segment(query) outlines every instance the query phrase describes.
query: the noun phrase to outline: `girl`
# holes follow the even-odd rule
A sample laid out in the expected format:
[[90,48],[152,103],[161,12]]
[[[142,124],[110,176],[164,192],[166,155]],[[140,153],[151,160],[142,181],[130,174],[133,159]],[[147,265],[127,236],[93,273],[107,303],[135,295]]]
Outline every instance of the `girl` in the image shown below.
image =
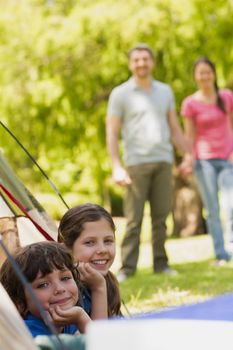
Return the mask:
[[[58,333],[78,334],[78,330],[83,333],[90,318],[81,306],[76,306],[79,298],[78,282],[78,274],[74,265],[72,257],[67,249],[59,243],[46,241],[29,245],[22,248],[16,253],[14,257],[18,265],[31,285],[43,309],[47,311],[48,315],[53,321],[57,329]],[[8,293],[28,327],[34,337],[38,335],[52,335],[49,329],[42,319],[39,311],[27,290],[25,290],[9,261],[5,260],[0,271],[0,281]]]
[[[193,148],[194,170],[204,205],[207,211],[207,220],[208,232],[211,233],[213,240],[217,265],[222,265],[231,258],[224,246],[224,240],[222,227],[220,219],[219,201],[218,192],[221,191],[223,205],[226,222],[226,228],[228,241],[232,246],[233,242],[233,210],[232,206],[233,196],[233,136],[232,132],[233,110],[233,93],[227,89],[218,89],[215,65],[207,57],[202,57],[195,62],[193,72],[195,81],[198,89],[195,93],[185,99],[182,104],[181,113],[185,118],[185,128],[186,134],[190,141]],[[189,170],[192,160],[189,155],[186,155],[181,168],[185,172]]]
[[82,205],[77,206],[68,210],[61,220],[59,227],[59,239],[64,242],[67,247],[71,250],[78,267],[85,288],[82,292],[84,307],[92,319],[104,318],[109,316],[120,315],[120,309],[121,303],[118,283],[115,277],[109,270],[115,258],[115,226],[111,215],[101,206],[87,203]]

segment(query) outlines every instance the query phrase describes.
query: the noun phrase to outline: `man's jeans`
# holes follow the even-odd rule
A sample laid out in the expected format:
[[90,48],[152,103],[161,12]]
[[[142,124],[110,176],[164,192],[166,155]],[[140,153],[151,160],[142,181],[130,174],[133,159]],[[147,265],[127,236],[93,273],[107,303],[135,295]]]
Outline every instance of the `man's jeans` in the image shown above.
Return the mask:
[[156,163],[150,163],[127,167],[128,172],[132,180],[132,184],[127,186],[124,206],[124,210],[127,221],[126,234],[123,240],[121,249],[122,261],[122,271],[129,275],[134,273],[136,269],[139,255],[140,236],[145,202],[148,200],[150,205],[152,226],[152,240],[153,262],[153,267],[154,271],[160,271],[167,267],[168,260],[165,249],[166,231],[166,219],[169,213],[171,205],[171,193],[172,189],[171,182],[172,178],[171,173],[171,164],[164,162],[160,162]]
[[[229,259],[229,254],[224,247],[224,238],[222,226],[220,218],[220,202],[222,207],[225,220],[226,235],[229,246],[233,244],[233,190],[233,164],[225,160],[219,159],[213,159],[209,160],[199,160],[195,161],[194,168],[199,189],[204,205],[207,211],[207,222],[208,232],[212,235],[215,254],[217,259]],[[219,199],[219,194],[221,198],[221,203]]]

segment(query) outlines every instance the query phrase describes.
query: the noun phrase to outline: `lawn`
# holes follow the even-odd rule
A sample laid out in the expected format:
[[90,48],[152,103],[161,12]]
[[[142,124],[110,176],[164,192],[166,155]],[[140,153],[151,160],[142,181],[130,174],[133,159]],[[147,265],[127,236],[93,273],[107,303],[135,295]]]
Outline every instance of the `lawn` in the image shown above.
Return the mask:
[[[169,258],[170,264],[178,272],[178,276],[164,276],[153,273],[151,265],[152,258],[150,242],[150,231],[149,216],[146,215],[143,223],[141,248],[137,273],[120,285],[121,295],[126,307],[122,309],[124,314],[127,315],[127,308],[130,314],[146,312],[170,306],[175,306],[205,300],[213,296],[233,291],[233,264],[231,263],[221,267],[213,265],[213,251],[211,239],[209,235],[201,235],[184,239],[176,239],[168,238],[166,246]],[[112,269],[116,273],[120,266],[120,243],[124,234],[125,220],[122,218],[114,218],[117,229],[116,233],[117,247],[117,255]]]

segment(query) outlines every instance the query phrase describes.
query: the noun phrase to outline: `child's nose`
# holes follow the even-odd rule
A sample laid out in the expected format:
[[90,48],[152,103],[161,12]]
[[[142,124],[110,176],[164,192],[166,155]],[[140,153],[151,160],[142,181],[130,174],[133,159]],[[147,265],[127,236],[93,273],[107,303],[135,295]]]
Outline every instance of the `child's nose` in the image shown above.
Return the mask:
[[54,294],[61,294],[65,292],[65,290],[64,286],[60,283],[59,282],[55,284],[54,289]]
[[107,251],[107,248],[105,244],[103,243],[99,243],[98,246],[97,251],[98,253],[102,253]]

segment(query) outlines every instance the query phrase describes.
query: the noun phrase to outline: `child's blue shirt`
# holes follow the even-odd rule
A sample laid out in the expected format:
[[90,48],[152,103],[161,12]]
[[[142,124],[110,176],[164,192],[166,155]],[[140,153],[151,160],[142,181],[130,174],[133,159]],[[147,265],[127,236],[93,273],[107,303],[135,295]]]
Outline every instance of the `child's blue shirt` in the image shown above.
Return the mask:
[[[50,330],[46,325],[42,319],[40,319],[33,315],[29,313],[24,321],[27,326],[33,337],[35,337],[39,335],[51,335],[53,334]],[[62,333],[68,334],[72,334],[71,335],[76,333],[78,329],[76,325],[71,324],[71,325],[65,325]]]
[[82,288],[81,291],[80,303],[82,308],[84,309],[89,316],[91,316],[91,306],[92,308],[91,299],[91,293],[89,289],[87,288]]

